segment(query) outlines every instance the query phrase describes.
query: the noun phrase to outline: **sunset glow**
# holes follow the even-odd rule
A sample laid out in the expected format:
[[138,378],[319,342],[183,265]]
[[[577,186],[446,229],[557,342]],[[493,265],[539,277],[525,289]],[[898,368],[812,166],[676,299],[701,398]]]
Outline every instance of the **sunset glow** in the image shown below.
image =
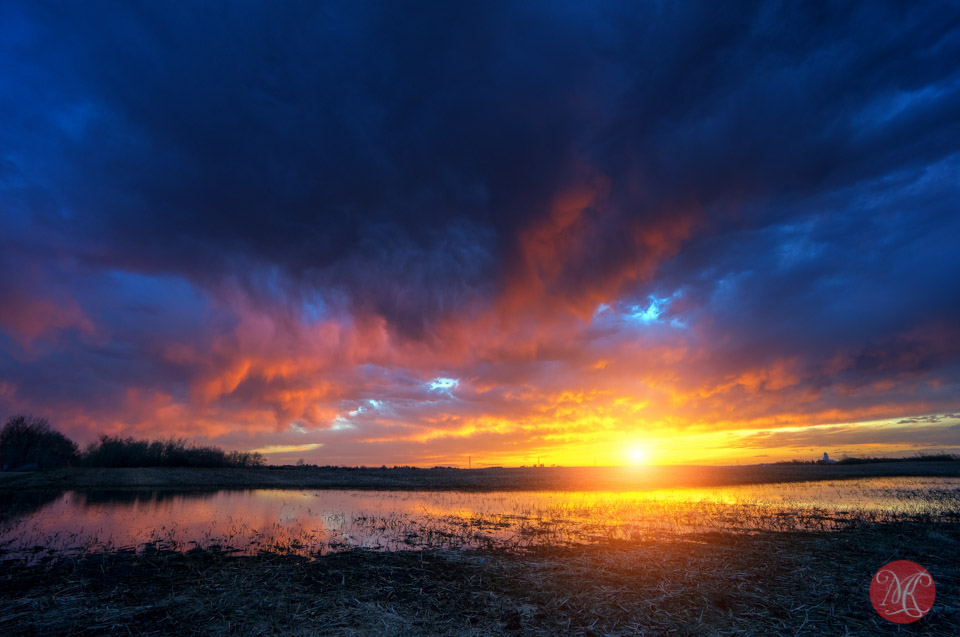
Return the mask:
[[226,20],[212,5],[151,11],[8,3],[0,12],[0,252],[0,416],[35,413],[83,445],[102,433],[187,438],[233,450],[259,450],[273,463],[451,466],[729,464],[849,455],[907,455],[929,450],[960,451],[960,126],[960,66],[946,63],[960,46],[933,9],[860,6],[843,15],[783,16],[762,3],[734,21],[715,3],[624,8],[594,2],[546,12],[521,2],[411,15],[361,4],[264,14],[241,2]]
[[629,447],[628,456],[630,462],[637,465],[643,465],[649,463],[651,459],[651,454],[649,449],[642,445],[636,445]]

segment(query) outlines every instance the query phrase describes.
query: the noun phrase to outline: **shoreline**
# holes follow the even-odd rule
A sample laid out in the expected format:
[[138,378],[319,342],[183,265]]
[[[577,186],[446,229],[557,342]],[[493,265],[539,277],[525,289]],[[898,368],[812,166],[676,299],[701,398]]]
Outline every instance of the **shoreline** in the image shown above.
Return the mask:
[[886,477],[960,477],[960,461],[900,461],[896,462],[849,465],[774,465],[696,466],[671,465],[639,467],[543,467],[468,469],[448,468],[270,468],[219,469],[201,468],[132,468],[126,469],[72,468],[38,472],[0,474],[0,491],[120,489],[161,488],[192,490],[223,489],[318,489],[424,491],[622,491],[727,486]]

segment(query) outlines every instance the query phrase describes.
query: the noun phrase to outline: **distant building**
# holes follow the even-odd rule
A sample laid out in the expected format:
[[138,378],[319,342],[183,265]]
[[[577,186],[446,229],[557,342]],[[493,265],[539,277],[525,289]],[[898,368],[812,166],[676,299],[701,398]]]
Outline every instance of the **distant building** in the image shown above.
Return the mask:
[[829,458],[828,453],[824,451],[823,457],[821,461],[824,464],[832,464],[836,463],[836,461]]

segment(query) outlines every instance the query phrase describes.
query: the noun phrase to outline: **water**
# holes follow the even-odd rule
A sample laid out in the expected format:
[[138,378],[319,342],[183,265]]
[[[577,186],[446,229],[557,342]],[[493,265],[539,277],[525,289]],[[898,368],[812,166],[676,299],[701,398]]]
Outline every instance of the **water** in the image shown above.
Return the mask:
[[654,537],[664,534],[711,531],[798,530],[829,530],[864,522],[885,522],[905,519],[960,520],[960,478],[875,478],[843,481],[753,485],[720,488],[614,492],[418,492],[328,490],[227,490],[212,492],[126,491],[67,492],[59,494],[5,496],[11,502],[0,502],[6,512],[0,524],[0,556],[15,557],[124,549],[139,550],[149,544],[176,550],[217,547],[247,554],[268,550],[310,555],[358,547],[380,550],[440,548],[512,547]]

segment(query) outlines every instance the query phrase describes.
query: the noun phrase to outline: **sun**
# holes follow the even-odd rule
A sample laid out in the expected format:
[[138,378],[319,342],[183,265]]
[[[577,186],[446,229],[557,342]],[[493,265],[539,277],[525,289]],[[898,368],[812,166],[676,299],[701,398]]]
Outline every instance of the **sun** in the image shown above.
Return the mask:
[[650,450],[645,446],[637,444],[628,448],[627,452],[627,456],[631,464],[638,465],[642,465],[648,463],[650,459]]

